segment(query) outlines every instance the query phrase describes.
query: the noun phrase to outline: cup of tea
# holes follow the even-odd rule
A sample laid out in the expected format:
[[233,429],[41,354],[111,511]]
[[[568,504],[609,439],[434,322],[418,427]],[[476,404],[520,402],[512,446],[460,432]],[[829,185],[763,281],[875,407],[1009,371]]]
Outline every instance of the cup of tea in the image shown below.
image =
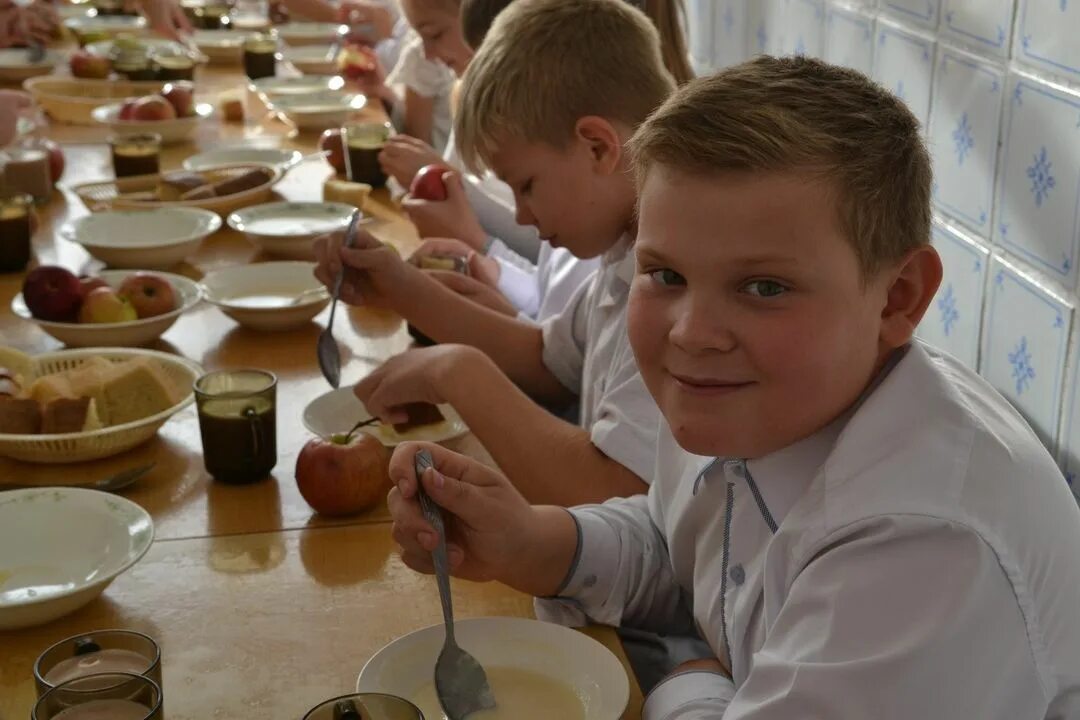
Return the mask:
[[347,178],[352,182],[365,183],[374,187],[384,186],[387,179],[378,162],[378,156],[386,142],[392,134],[392,127],[389,122],[379,122],[367,121],[348,124],[342,128],[342,139],[345,151],[345,162]]
[[243,42],[243,64],[246,76],[252,80],[275,76],[276,70],[277,42],[273,37],[263,34],[256,34]]
[[276,376],[268,371],[244,369],[217,371],[205,374],[196,381],[194,387],[206,470],[215,480],[229,484],[247,484],[267,478],[276,464]]
[[338,697],[326,701],[309,710],[302,720],[424,720],[421,711],[410,702],[399,697],[381,693],[358,693]]
[[34,665],[34,676],[39,698],[55,687],[80,678],[96,674],[125,673],[145,676],[161,687],[161,650],[153,639],[139,632],[117,629],[109,629],[73,636],[60,641],[46,649],[37,659]]
[[162,694],[159,686],[152,680],[144,676],[127,673],[107,673],[82,677],[69,681],[51,689],[39,698],[31,713],[31,720],[162,720]]
[[0,272],[22,272],[30,261],[32,251],[31,234],[34,197],[28,193],[9,191],[0,193]]
[[158,174],[160,170],[160,155],[162,140],[160,134],[147,132],[123,133],[110,136],[109,141],[115,176],[119,178],[132,176]]

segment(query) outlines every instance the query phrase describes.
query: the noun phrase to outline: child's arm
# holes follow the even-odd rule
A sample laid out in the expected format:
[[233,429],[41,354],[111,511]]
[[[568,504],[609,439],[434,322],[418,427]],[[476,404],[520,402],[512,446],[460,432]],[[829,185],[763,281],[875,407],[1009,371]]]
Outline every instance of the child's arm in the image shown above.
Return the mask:
[[[430,145],[432,141],[432,134],[434,126],[435,98],[423,95],[410,87],[406,87],[404,103],[403,130],[405,134]],[[399,182],[406,186],[405,178],[395,176]],[[407,175],[407,179],[410,184],[415,171]]]

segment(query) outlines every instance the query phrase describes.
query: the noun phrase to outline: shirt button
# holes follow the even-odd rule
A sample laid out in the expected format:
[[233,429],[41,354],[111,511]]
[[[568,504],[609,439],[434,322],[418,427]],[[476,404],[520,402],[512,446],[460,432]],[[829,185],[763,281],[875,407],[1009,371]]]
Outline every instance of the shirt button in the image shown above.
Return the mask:
[[582,585],[586,588],[591,588],[596,585],[598,579],[595,574],[591,574],[585,577]]
[[729,579],[737,586],[741,586],[745,581],[745,570],[741,564],[737,564],[729,569]]

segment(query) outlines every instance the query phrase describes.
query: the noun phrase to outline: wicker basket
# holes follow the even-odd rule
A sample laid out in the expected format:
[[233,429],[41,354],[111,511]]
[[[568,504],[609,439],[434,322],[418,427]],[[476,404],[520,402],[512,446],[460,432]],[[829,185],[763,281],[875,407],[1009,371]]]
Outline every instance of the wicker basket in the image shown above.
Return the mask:
[[52,119],[58,122],[79,125],[98,125],[91,115],[94,109],[100,106],[116,103],[130,97],[137,97],[158,92],[162,89],[164,83],[153,81],[134,82],[69,78],[50,75],[25,80],[23,86]]
[[198,364],[185,358],[157,351],[125,348],[88,348],[44,354],[35,358],[30,382],[39,377],[78,368],[89,356],[99,356],[116,363],[139,356],[153,357],[158,362],[175,385],[189,390],[182,400],[170,408],[143,419],[92,431],[46,435],[0,434],[0,456],[29,462],[53,464],[71,463],[98,459],[118,454],[149,440],[170,417],[193,402],[193,394],[190,389],[203,370]]
[[80,184],[71,188],[92,213],[107,210],[144,210],[165,207],[198,208],[216,212],[224,218],[235,210],[268,201],[272,198],[273,187],[283,176],[281,168],[257,163],[244,163],[223,166],[205,170],[199,173],[211,183],[238,176],[252,169],[261,168],[271,172],[271,178],[263,184],[245,191],[225,196],[198,200],[168,202],[164,201],[129,199],[122,196],[129,194],[156,190],[161,175],[145,175]]

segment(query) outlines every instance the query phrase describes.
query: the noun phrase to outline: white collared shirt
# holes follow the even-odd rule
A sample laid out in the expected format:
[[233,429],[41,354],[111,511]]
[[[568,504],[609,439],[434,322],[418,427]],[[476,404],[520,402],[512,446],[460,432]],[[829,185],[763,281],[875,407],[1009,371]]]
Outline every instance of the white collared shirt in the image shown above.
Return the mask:
[[579,259],[564,248],[553,248],[544,241],[540,249],[537,265],[525,267],[504,255],[494,256],[500,267],[498,287],[501,293],[509,299],[520,312],[519,318],[541,323],[563,311],[580,287],[586,284],[600,265],[600,259]]
[[588,282],[579,287],[562,312],[542,323],[544,365],[580,400],[580,426],[589,430],[593,444],[607,456],[626,467],[647,482],[655,467],[656,429],[660,417],[658,408],[644,386],[629,344],[626,331],[626,310],[629,290],[636,268],[631,238],[625,236],[602,257],[600,267]]
[[580,530],[580,551],[559,599],[537,601],[539,615],[680,633],[695,625],[733,676],[696,671],[669,678],[653,691],[644,706],[644,720],[676,719],[775,720],[818,718],[833,720],[999,720],[1080,718],[1080,510],[1053,460],[1016,410],[980,377],[947,356],[915,343],[857,408],[822,431],[779,452],[748,462],[697,457],[682,451],[664,425],[658,449],[658,470],[648,495],[572,510]]

